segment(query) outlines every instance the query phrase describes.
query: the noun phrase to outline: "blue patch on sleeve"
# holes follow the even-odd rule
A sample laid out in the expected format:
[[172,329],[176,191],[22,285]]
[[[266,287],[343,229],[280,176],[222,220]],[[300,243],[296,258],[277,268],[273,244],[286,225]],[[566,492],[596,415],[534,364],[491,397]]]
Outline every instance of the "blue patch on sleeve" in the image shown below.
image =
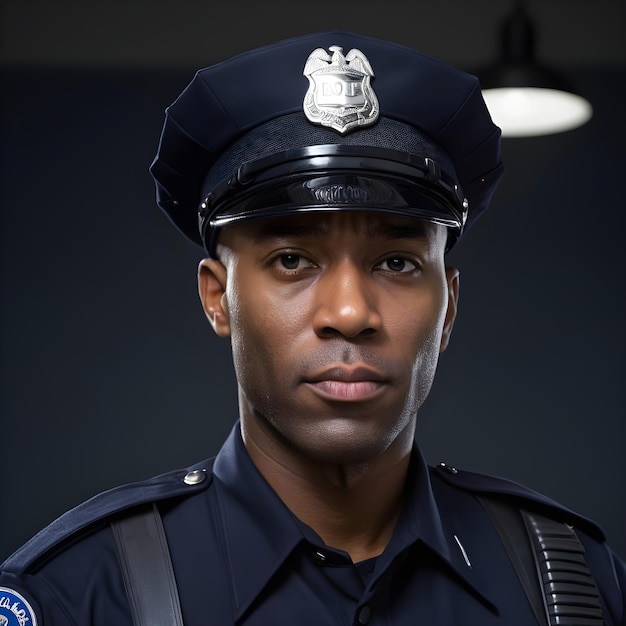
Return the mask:
[[0,587],[0,626],[37,626],[37,620],[34,611],[31,606],[21,594],[9,588]]

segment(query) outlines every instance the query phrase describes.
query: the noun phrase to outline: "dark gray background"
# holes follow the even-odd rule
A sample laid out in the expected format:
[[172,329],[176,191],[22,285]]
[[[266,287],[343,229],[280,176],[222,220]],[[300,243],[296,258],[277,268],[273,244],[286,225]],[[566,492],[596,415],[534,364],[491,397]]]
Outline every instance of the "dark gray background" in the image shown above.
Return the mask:
[[[1,6],[2,97],[0,169],[2,314],[1,318],[0,559],[55,517],[98,491],[191,463],[214,454],[238,415],[228,342],[217,339],[204,319],[196,294],[195,271],[202,252],[180,236],[157,210],[147,168],[155,152],[165,109],[192,77],[195,70],[237,52],[281,38],[334,25],[408,44],[471,71],[495,57],[497,24],[511,4],[497,0],[345,3],[321,10],[310,3],[265,2],[251,7],[194,2],[4,2]],[[625,10],[620,0],[557,0],[528,3],[540,26],[539,56],[562,70],[594,104],[595,116],[584,128],[550,137],[504,140],[507,173],[490,210],[451,257],[462,273],[460,313],[450,348],[443,356],[436,385],[420,416],[419,436],[428,460],[506,476],[540,490],[602,523],[619,554],[626,556],[624,365],[625,361],[623,240],[625,229],[626,127],[623,110],[626,73]]]

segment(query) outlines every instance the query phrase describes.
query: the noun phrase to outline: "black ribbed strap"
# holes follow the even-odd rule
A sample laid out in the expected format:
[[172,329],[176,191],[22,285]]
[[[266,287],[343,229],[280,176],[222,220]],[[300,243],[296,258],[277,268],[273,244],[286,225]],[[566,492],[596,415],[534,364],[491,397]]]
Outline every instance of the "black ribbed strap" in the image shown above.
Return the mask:
[[533,513],[522,511],[522,516],[532,544],[534,558],[545,601],[545,608],[550,626],[604,626],[601,601],[597,587],[584,559],[584,549],[573,529],[567,525]]
[[167,543],[160,515],[154,503],[150,508],[141,510],[137,513],[111,523],[124,583],[128,598],[134,626],[183,626],[182,618],[177,588]]

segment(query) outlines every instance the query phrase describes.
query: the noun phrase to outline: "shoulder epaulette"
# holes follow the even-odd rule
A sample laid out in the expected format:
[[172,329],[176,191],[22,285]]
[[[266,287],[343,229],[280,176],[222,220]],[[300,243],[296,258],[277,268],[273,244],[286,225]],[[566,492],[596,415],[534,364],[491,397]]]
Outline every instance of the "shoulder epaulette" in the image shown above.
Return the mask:
[[577,513],[544,495],[520,484],[503,478],[458,469],[441,462],[437,467],[431,467],[431,475],[457,488],[483,496],[507,499],[523,509],[533,510],[546,516],[557,519],[580,529],[598,541],[605,541],[606,537],[602,528],[592,520]]
[[208,488],[212,480],[212,471],[213,459],[181,470],[175,470],[143,481],[126,484],[98,494],[62,515],[33,537],[4,562],[0,568],[3,571],[19,574],[24,572],[38,562],[48,557],[57,548],[77,535],[102,522],[117,515],[142,505],[177,497],[189,496]]

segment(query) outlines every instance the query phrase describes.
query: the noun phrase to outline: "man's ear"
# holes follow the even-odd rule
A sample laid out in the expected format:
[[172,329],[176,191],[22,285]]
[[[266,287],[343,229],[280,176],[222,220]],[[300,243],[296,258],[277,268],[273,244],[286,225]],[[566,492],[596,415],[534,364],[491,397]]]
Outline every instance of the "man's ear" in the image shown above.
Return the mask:
[[446,270],[446,276],[448,296],[448,301],[441,340],[440,352],[444,352],[448,345],[456,316],[459,293],[460,272],[455,268],[449,267]]
[[226,296],[227,269],[218,259],[205,258],[200,263],[198,269],[198,286],[199,294],[205,314],[217,335],[221,337],[230,337],[230,324]]

